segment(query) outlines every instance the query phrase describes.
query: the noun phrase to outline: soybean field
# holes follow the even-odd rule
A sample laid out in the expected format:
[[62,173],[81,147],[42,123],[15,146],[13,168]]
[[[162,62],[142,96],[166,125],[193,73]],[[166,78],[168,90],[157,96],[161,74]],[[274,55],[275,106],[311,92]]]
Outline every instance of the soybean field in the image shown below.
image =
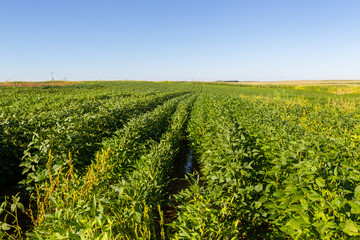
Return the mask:
[[263,85],[193,82],[97,81],[60,84],[0,84],[0,239],[196,239],[360,239],[360,88],[355,84],[322,84],[303,86],[281,84]]

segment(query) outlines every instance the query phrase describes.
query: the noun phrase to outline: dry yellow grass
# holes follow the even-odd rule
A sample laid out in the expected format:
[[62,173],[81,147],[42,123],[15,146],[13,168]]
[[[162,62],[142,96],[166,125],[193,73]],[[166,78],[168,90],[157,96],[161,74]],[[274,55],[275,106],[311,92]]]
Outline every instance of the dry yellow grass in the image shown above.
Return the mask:
[[228,84],[235,84],[251,86],[261,86],[276,87],[283,88],[281,87],[296,89],[309,90],[316,91],[327,92],[339,95],[348,94],[360,93],[360,80],[296,80],[298,81],[292,80],[294,81],[258,81],[254,82],[250,81],[238,82],[228,82]]
[[285,81],[251,81],[233,82],[229,82],[229,84],[235,84],[254,85],[293,85],[297,86],[306,85],[355,85],[359,84],[360,86],[360,80],[289,80]]

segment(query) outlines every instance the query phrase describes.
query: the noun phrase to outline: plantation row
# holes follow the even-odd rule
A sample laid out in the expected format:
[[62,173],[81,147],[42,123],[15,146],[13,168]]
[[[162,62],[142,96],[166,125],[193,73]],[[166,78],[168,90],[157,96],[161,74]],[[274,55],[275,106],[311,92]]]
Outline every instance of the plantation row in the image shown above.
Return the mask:
[[[21,91],[17,89],[6,89],[5,94],[1,99],[11,101],[11,93],[18,98],[16,102],[1,109],[0,118],[0,125],[1,139],[0,146],[1,150],[0,155],[2,162],[0,169],[0,186],[16,180],[22,171],[24,173],[31,172],[30,177],[26,181],[27,186],[32,181],[41,181],[47,174],[43,171],[49,152],[56,158],[57,165],[62,166],[64,160],[70,152],[76,165],[83,166],[89,164],[91,159],[99,148],[97,144],[101,142],[103,138],[111,136],[117,129],[121,128],[126,121],[132,117],[155,108],[159,104],[173,97],[179,96],[184,93],[180,91],[167,92],[145,91],[132,92],[132,89],[125,91],[114,92],[110,90],[93,92],[91,88],[81,94],[77,93],[78,86],[67,92],[63,89],[46,92],[39,94],[38,89]],[[17,167],[20,163],[21,169]]]
[[[154,214],[157,210],[158,203],[162,198],[164,189],[168,183],[173,162],[181,139],[185,137],[183,129],[190,108],[195,96],[191,97],[171,100],[153,111],[133,119],[122,129],[115,133],[114,137],[103,141],[103,146],[94,162],[90,165],[85,174],[77,175],[71,166],[66,172],[57,173],[57,177],[50,181],[43,191],[39,191],[37,202],[41,203],[38,209],[44,210],[36,216],[34,232],[30,235],[34,237],[69,237],[73,239],[119,238],[135,239],[139,237],[150,238],[154,233],[155,219]],[[49,177],[54,174],[53,170],[49,167]]]
[[347,109],[347,115],[342,108],[323,107],[322,102],[305,102],[301,99],[280,101],[276,100],[269,101],[226,97],[219,95],[202,95],[195,104],[188,129],[193,147],[201,167],[201,178],[196,180],[191,187],[176,197],[180,203],[178,217],[172,226],[178,230],[176,237],[194,239],[236,239],[244,237],[248,239],[260,238],[271,239],[348,239],[352,236],[359,236],[360,192],[360,172],[359,157],[360,149],[358,108]]
[[[351,239],[360,235],[360,171],[359,162],[360,109],[357,95],[341,96],[309,90],[246,87],[222,84],[123,82],[95,83],[61,87],[23,88],[2,88],[0,121],[1,177],[3,185],[10,179],[18,179],[17,172],[22,171],[24,180],[20,183],[22,194],[7,200],[0,206],[0,237],[36,239]],[[200,170],[187,175],[190,183],[183,191],[170,195],[168,188],[178,183],[173,181],[175,165],[183,164],[189,153],[189,147]]]
[[[69,101],[69,105],[61,107],[54,104],[49,108],[52,91],[49,96],[49,101],[44,104],[34,104],[32,109],[26,104],[18,104],[19,109],[9,107],[7,111],[3,111],[4,120],[2,126],[1,144],[3,156],[2,174],[16,178],[6,170],[16,166],[20,162],[20,168],[26,178],[19,186],[26,187],[26,195],[31,195],[30,200],[31,208],[27,209],[28,221],[24,215],[17,217],[17,212],[24,211],[24,205],[20,202],[18,197],[12,199],[11,211],[7,207],[8,201],[2,204],[0,214],[5,215],[1,219],[1,228],[6,236],[16,239],[24,237],[23,233],[30,221],[32,230],[36,235],[28,234],[36,239],[42,235],[46,237],[59,236],[59,232],[48,226],[58,227],[68,230],[67,226],[63,226],[47,218],[54,209],[51,204],[54,199],[54,191],[64,193],[63,200],[66,204],[77,203],[83,201],[84,191],[78,196],[76,192],[73,203],[66,193],[70,190],[78,190],[83,180],[87,183],[94,185],[101,179],[100,185],[109,191],[109,186],[106,178],[99,178],[100,174],[94,174],[98,169],[98,156],[94,162],[95,151],[103,152],[101,159],[111,171],[113,188],[120,177],[135,178],[139,172],[132,170],[139,156],[155,157],[159,149],[171,160],[176,153],[179,142],[184,136],[183,131],[184,121],[187,117],[189,108],[195,98],[187,93],[188,89],[158,89],[147,91],[141,86],[132,84],[132,89],[125,92],[121,89],[117,94],[108,90],[97,94],[87,91],[86,97],[80,96],[74,101]],[[158,185],[167,183],[170,179],[165,170],[154,174],[154,166],[149,166],[155,180],[163,180]],[[54,98],[65,92],[55,90]],[[85,194],[90,194],[91,187],[85,189]],[[43,110],[44,114],[33,114],[39,110]],[[26,113],[20,117],[16,114],[22,111]],[[98,188],[93,194],[101,196]],[[49,236],[40,229],[48,229]],[[156,164],[161,166],[166,163],[158,161]],[[151,184],[155,189],[160,188],[155,184]],[[171,126],[172,132],[165,134]],[[8,91],[18,91],[15,89],[4,89]],[[29,89],[24,93],[38,90]],[[171,170],[170,161],[167,172]],[[71,207],[62,206],[70,211]],[[31,139],[23,135],[32,135]],[[19,158],[22,150],[24,156]],[[152,193],[159,190],[148,190]],[[63,103],[67,103],[65,96]],[[115,175],[115,170],[120,171]],[[66,189],[61,189],[64,184]],[[132,179],[131,184],[136,182]],[[23,229],[20,229],[19,222]],[[24,98],[26,103],[26,94]]]

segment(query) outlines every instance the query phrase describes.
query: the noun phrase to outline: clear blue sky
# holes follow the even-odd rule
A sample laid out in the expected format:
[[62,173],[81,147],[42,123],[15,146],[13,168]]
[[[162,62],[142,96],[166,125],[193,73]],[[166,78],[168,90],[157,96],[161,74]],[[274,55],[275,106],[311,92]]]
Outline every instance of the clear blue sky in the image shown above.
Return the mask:
[[184,0],[0,0],[0,80],[23,81],[50,80],[52,71],[55,79],[82,80],[121,80],[125,79],[146,80],[250,80],[339,79],[360,79],[360,0]]

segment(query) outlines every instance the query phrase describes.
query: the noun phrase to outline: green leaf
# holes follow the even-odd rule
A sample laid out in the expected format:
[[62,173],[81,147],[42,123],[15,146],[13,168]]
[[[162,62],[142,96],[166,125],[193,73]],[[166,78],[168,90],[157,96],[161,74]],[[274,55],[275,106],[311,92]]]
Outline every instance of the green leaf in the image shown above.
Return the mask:
[[254,189],[255,189],[255,191],[259,192],[263,190],[263,185],[261,184],[257,184],[259,185],[256,185]]
[[353,222],[351,220],[346,222],[345,222],[342,230],[346,233],[351,236],[359,235],[359,231],[357,225]]
[[141,223],[141,214],[139,212],[135,212],[135,213],[134,217],[137,222],[140,223]]
[[320,177],[319,177],[315,180],[316,182],[316,184],[320,187],[325,187],[326,186],[325,183],[324,179]]
[[301,226],[300,222],[295,219],[290,219],[286,224],[286,226],[290,226],[292,228],[296,230],[301,230]]
[[93,197],[92,206],[93,210],[96,210],[97,204],[96,205],[96,200],[95,196]]
[[23,204],[19,202],[18,204],[17,202],[17,205],[18,209],[19,209],[24,212],[25,210],[24,205]]
[[303,209],[307,211],[308,209],[308,201],[306,199],[302,198],[301,200],[300,198],[300,203],[303,208]]
[[11,229],[10,225],[6,223],[3,223],[1,227],[4,231],[7,231]]
[[16,203],[13,203],[11,206],[11,212],[15,212],[17,206]]
[[327,230],[326,229],[325,221],[319,221],[321,222],[316,222],[312,224],[320,234],[325,234],[323,233]]
[[268,197],[263,195],[263,197],[262,195],[258,201],[262,203],[266,202],[268,199]]
[[261,207],[262,203],[260,201],[256,201],[255,204],[255,208],[257,209]]
[[357,202],[352,201],[348,201],[348,202],[351,207],[351,213],[354,214],[360,214],[360,204]]
[[298,204],[294,204],[290,206],[284,211],[287,212],[292,212],[290,211],[296,212],[298,213],[302,211],[303,209],[302,205]]
[[321,195],[316,192],[312,191],[311,194],[308,195],[308,198],[313,201],[317,201],[321,199]]
[[58,204],[55,198],[51,196],[49,198],[52,204],[56,206],[58,205]]
[[360,200],[360,185],[356,187],[354,191],[355,193],[354,192],[355,197],[359,202]]

